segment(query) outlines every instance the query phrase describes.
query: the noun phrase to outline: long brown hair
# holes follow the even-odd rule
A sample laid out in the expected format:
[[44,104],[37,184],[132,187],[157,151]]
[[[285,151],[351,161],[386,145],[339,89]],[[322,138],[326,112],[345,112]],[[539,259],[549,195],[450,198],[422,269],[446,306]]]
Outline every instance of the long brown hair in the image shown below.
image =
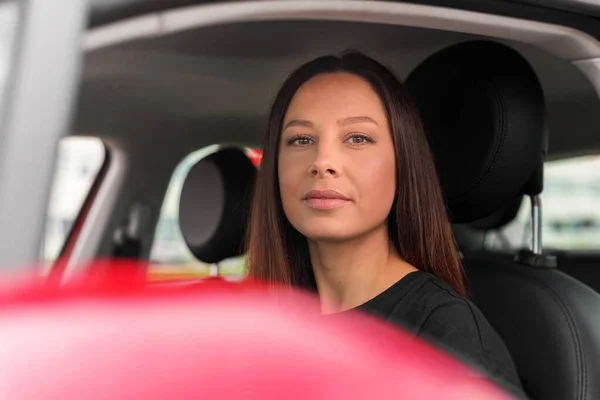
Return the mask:
[[283,211],[278,180],[278,152],[283,121],[291,100],[301,85],[317,75],[342,72],[354,74],[368,81],[383,102],[395,148],[397,195],[388,218],[388,229],[390,238],[403,260],[421,270],[431,273],[447,283],[457,292],[464,295],[465,291],[461,263],[456,249],[432,155],[417,107],[402,83],[384,66],[363,54],[355,52],[346,52],[339,56],[324,56],[304,64],[287,78],[277,95],[272,107],[263,146],[263,156],[254,191],[248,230],[247,261],[249,276],[258,280],[315,290],[315,284],[306,238],[291,226]]

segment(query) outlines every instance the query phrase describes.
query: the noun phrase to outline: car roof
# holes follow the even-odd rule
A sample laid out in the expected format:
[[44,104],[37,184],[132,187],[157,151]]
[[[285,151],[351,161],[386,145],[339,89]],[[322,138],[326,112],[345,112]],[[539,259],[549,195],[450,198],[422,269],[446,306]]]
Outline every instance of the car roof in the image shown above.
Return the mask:
[[586,14],[592,16],[600,17],[600,3],[594,3],[593,0],[515,0],[518,2],[528,4],[540,5],[545,7]]
[[[480,39],[480,35],[363,21],[331,20],[248,20],[204,25],[165,35],[148,37],[87,51],[74,132],[95,135],[136,146],[142,141],[159,152],[167,142],[174,158],[182,159],[186,152],[216,143],[239,143],[252,146],[260,144],[268,107],[277,88],[289,71],[312,57],[353,47],[372,55],[387,64],[403,79],[424,58],[443,47],[462,41]],[[508,40],[502,40],[523,54],[533,66],[542,81],[547,99],[550,137],[550,155],[555,158],[599,151],[600,147],[595,128],[600,124],[600,102],[592,84],[569,59],[562,59],[534,46]],[[577,25],[579,29],[600,39],[600,20],[594,17],[513,1],[424,0],[419,3],[459,6],[472,9],[488,9],[494,15],[519,14],[521,19],[549,21],[556,25]],[[150,12],[168,11],[177,6],[209,4],[218,2],[181,0],[109,1],[93,2],[92,25]],[[277,39],[273,41],[273,32],[278,32]],[[361,2],[368,5],[382,2]],[[249,2],[238,2],[240,7]]]
[[[524,17],[530,19],[548,22],[556,22],[559,18],[563,24],[578,28],[600,38],[600,29],[586,22],[585,18],[590,17],[596,19],[600,18],[600,3],[596,4],[589,0],[410,0],[406,1],[392,0],[394,2],[421,4],[454,8],[458,8],[466,10],[501,14],[516,17]],[[94,27],[146,14],[164,11],[176,8],[205,4],[226,3],[222,0],[91,0],[89,26]],[[561,15],[558,11],[567,11],[570,13]],[[240,3],[246,2],[249,0],[236,0]]]

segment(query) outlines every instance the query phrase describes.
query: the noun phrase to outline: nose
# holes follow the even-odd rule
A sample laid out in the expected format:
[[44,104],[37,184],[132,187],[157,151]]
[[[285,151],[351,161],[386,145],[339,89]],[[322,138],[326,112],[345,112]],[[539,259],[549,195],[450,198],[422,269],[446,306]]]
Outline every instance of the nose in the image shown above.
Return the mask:
[[329,144],[322,140],[316,147],[316,151],[315,158],[309,169],[309,173],[314,177],[324,178],[327,177],[336,177],[340,175],[340,167],[337,160],[338,158],[336,149],[333,143]]

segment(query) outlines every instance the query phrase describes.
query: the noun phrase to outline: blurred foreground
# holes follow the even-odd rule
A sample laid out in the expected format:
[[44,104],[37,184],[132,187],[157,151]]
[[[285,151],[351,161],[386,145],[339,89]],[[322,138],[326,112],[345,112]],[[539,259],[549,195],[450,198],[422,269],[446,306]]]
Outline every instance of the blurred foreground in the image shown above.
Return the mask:
[[216,279],[182,285],[148,284],[137,263],[100,262],[86,270],[95,272],[63,287],[32,278],[4,283],[0,289],[0,344],[3,356],[0,360],[0,398],[5,399],[179,399],[203,398],[236,399],[331,399],[415,398],[424,399],[499,399],[506,398],[485,380],[444,354],[404,333],[363,315],[341,315],[334,318],[322,317],[316,298],[284,289],[274,292],[255,282],[229,283]]

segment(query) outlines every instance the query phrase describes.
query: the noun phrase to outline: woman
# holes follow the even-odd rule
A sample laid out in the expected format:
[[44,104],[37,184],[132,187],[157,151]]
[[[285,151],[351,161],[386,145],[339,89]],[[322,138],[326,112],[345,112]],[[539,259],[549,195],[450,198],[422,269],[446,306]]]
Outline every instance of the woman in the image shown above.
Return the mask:
[[250,276],[261,280],[316,291],[320,297],[322,312],[326,314],[358,309],[371,313],[405,328],[468,361],[514,393],[520,393],[521,385],[512,360],[503,342],[476,307],[467,300],[461,265],[455,246],[433,160],[416,106],[399,80],[381,64],[359,53],[347,52],[340,57],[325,56],[303,65],[288,78],[280,90],[272,108],[263,148],[263,157],[255,188],[249,231],[248,264]]

